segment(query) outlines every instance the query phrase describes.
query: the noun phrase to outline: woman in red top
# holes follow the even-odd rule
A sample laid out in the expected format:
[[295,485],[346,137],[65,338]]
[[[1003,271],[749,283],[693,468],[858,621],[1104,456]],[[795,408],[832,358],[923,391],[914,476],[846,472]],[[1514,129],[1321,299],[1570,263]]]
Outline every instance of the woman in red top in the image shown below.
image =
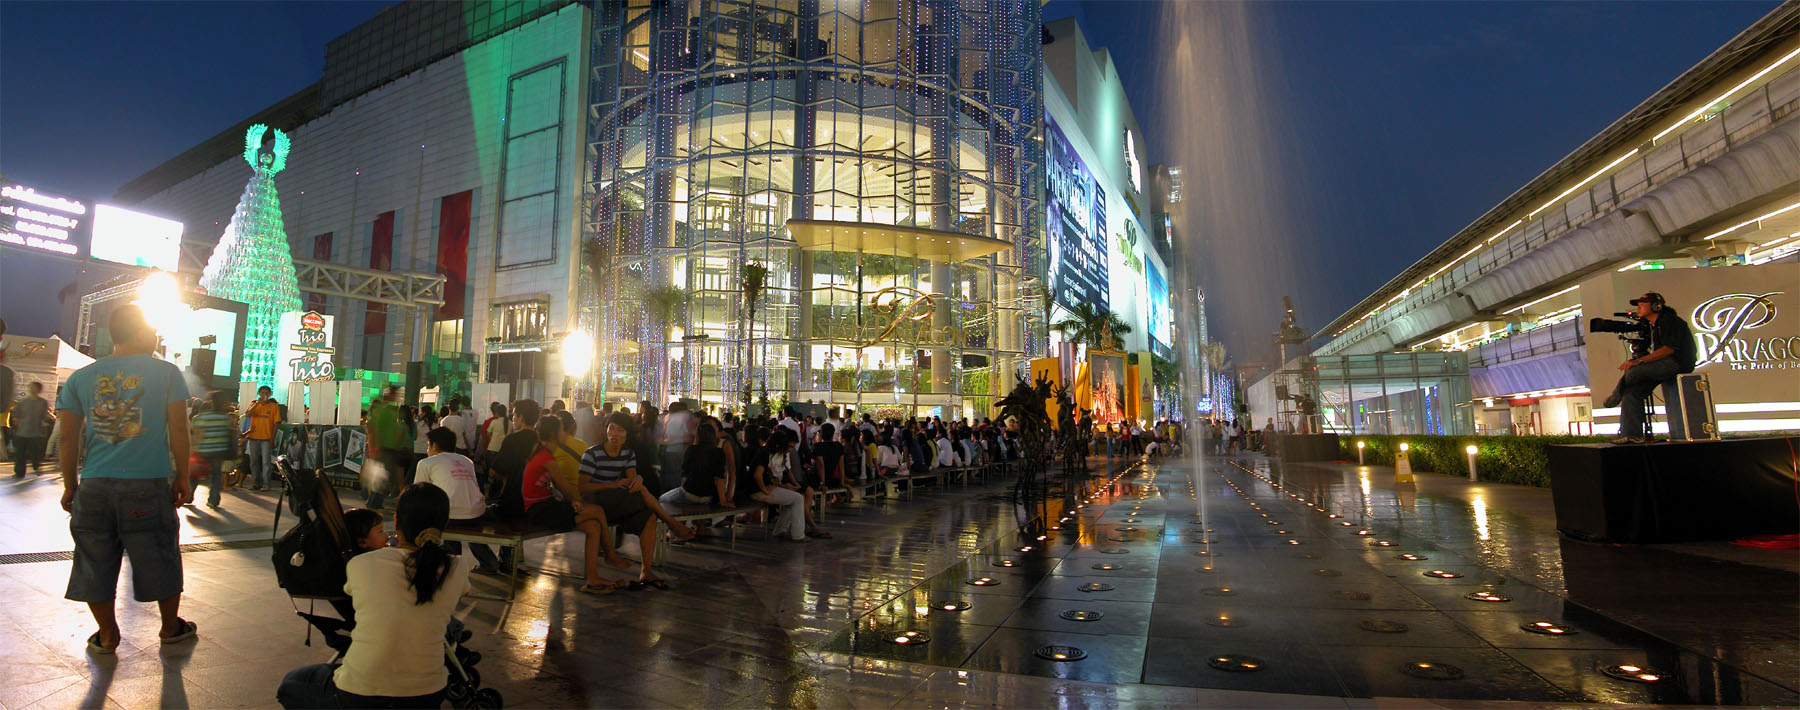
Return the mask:
[[527,519],[533,524],[561,531],[578,529],[585,534],[585,584],[580,588],[583,592],[600,595],[612,593],[620,585],[602,578],[598,575],[600,556],[604,551],[606,564],[621,569],[628,568],[630,563],[617,555],[610,538],[610,531],[602,506],[582,504],[577,491],[564,490],[554,474],[555,456],[542,442],[560,441],[562,424],[558,418],[545,416],[539,419],[536,430],[540,444],[524,469],[522,495]]

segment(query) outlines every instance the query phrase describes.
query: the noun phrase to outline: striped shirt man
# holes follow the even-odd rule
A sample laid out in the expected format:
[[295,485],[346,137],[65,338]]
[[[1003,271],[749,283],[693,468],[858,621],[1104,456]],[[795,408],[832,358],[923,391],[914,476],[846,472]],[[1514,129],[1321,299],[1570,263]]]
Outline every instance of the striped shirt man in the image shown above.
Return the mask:
[[619,454],[615,455],[608,454],[603,443],[589,448],[581,455],[578,473],[580,477],[596,482],[612,482],[623,478],[627,471],[637,467],[636,453],[628,446],[621,447]]
[[233,448],[233,419],[229,414],[213,411],[204,411],[192,417],[193,429],[198,438],[194,443],[194,450],[202,454],[217,454],[230,453]]

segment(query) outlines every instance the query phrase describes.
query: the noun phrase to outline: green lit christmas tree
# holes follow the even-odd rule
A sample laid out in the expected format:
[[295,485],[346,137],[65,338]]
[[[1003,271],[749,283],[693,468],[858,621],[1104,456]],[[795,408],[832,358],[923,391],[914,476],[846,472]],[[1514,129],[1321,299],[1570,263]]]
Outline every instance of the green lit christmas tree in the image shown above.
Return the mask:
[[[205,268],[200,283],[209,295],[249,304],[242,379],[274,386],[278,329],[282,314],[301,310],[302,302],[273,176],[284,168],[290,141],[285,133],[257,123],[246,134],[244,157],[254,171],[228,224]],[[263,148],[265,134],[273,132],[271,149]]]

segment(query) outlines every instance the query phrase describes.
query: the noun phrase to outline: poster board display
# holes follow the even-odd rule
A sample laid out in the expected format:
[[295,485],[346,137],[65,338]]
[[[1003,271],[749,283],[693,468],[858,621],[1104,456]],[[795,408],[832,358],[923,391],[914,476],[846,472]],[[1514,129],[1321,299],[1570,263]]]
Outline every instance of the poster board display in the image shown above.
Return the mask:
[[1047,232],[1049,288],[1054,302],[1066,308],[1081,302],[1100,308],[1107,308],[1109,295],[1105,281],[1108,260],[1106,196],[1092,170],[1082,161],[1073,145],[1052,117],[1045,115],[1046,139],[1045,156],[1048,183],[1046,228]]
[[1127,375],[1124,354],[1115,352],[1091,352],[1089,356],[1089,367],[1093,417],[1097,424],[1117,424],[1125,419],[1124,403],[1126,398]]

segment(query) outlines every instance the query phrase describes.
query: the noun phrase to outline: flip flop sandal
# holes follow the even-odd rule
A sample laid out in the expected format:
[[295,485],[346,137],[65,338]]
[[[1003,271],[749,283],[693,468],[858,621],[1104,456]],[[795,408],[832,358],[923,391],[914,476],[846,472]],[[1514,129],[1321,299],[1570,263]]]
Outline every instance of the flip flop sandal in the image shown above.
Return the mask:
[[625,587],[626,590],[634,592],[642,591],[648,588],[648,585],[639,580],[632,580],[627,583]]
[[107,647],[101,644],[101,633],[97,631],[91,635],[87,640],[87,652],[99,655],[112,655],[116,653],[116,647]]
[[178,619],[181,623],[181,631],[173,636],[161,638],[161,643],[165,645],[180,643],[195,638],[197,634],[197,626],[194,622],[183,619]]
[[811,537],[828,539],[833,537],[831,533],[822,530],[810,533],[809,534]]
[[640,580],[640,583],[646,587],[664,591],[672,590],[672,586],[664,580],[660,578],[646,580]]
[[614,586],[610,585],[594,585],[584,584],[580,589],[581,592],[592,595],[600,596],[612,594],[618,589]]

